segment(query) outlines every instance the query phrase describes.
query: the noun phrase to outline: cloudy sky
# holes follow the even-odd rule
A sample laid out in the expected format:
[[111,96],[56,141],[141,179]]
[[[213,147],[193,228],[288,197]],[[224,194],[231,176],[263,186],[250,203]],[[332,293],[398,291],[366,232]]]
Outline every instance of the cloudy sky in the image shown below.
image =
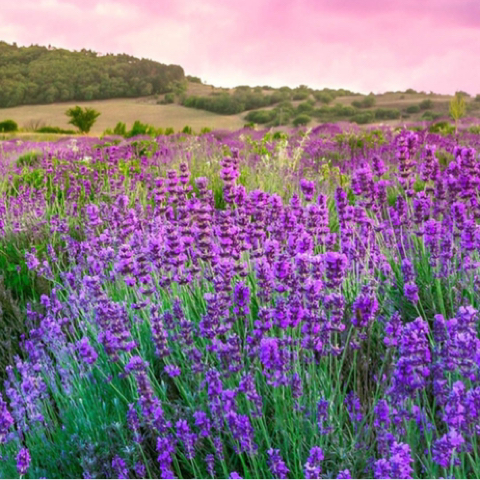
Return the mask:
[[253,85],[294,86],[304,84],[314,87],[346,88],[365,93],[411,88],[449,94],[461,89],[472,94],[480,93],[480,0],[53,0],[0,0],[0,40],[21,45],[40,44],[78,50],[85,48],[104,53],[125,53],[183,66],[187,74],[199,76],[206,82],[219,86]]

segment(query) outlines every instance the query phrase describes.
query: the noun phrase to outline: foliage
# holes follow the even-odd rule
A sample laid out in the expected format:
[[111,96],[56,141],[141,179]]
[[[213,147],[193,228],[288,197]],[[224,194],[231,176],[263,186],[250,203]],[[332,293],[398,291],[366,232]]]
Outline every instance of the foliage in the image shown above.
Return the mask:
[[351,121],[356,123],[359,124],[367,124],[373,122],[375,119],[375,112],[371,111],[367,111],[359,113],[358,113],[354,115],[351,119]]
[[425,111],[422,115],[421,119],[432,121],[437,119],[441,117],[443,115],[440,113],[438,113],[430,111]]
[[409,114],[414,114],[420,112],[420,108],[419,105],[411,105],[405,108],[405,112]]
[[455,133],[455,126],[451,125],[448,121],[442,121],[431,125],[429,128],[429,132],[432,133],[438,133],[446,135],[450,135],[454,133]]
[[131,128],[125,135],[126,138],[129,138],[141,135],[155,135],[156,132],[154,127],[148,124],[142,123],[141,121],[137,120],[133,123],[133,124]]
[[0,132],[3,133],[13,132],[18,131],[18,125],[15,121],[11,120],[5,120],[0,122]]
[[175,102],[175,94],[173,93],[166,93],[163,102],[161,103],[166,104],[171,104]]
[[86,106],[83,110],[80,106],[76,106],[67,110],[65,114],[70,118],[69,123],[77,127],[81,133],[88,133],[94,124],[96,120],[100,115],[100,112]]
[[74,134],[77,133],[73,130],[67,129],[63,129],[59,127],[49,126],[44,126],[39,128],[35,131],[38,133],[43,133],[64,134]]
[[321,91],[315,91],[313,94],[314,98],[318,101],[325,104],[329,104],[335,97],[331,94],[327,92]]
[[455,96],[452,99],[449,104],[449,111],[450,115],[455,122],[455,134],[458,130],[458,122],[461,118],[465,116],[466,105],[465,104],[464,95],[460,92],[456,92]]
[[190,75],[188,75],[185,77],[188,82],[193,83],[201,84],[203,83],[200,77],[192,76]]
[[305,114],[300,114],[294,118],[292,122],[295,127],[307,125],[311,120],[311,118],[309,115]]
[[276,110],[255,110],[250,112],[244,117],[246,121],[258,124],[265,124],[270,122],[274,120],[277,114]]
[[372,94],[367,95],[369,96],[365,96],[360,100],[356,100],[352,101],[352,105],[353,107],[362,109],[366,108],[370,108],[374,106],[376,102],[376,97]]
[[21,155],[17,158],[16,163],[17,167],[21,168],[25,167],[29,167],[38,166],[42,157],[43,157],[42,153],[38,151],[33,150],[25,153]]
[[418,106],[419,106],[420,110],[427,110],[433,108],[434,104],[432,100],[430,99],[426,99],[421,102],[420,102]]
[[374,110],[374,115],[376,120],[391,119],[399,119],[401,115],[401,112],[397,109],[378,108]]
[[174,83],[184,80],[184,71],[180,66],[163,64],[150,60],[137,58],[123,54],[117,55],[109,54],[102,56],[90,50],[70,51],[63,49],[49,48],[33,45],[26,47],[19,47],[0,41],[0,107],[8,107],[27,104],[46,104],[59,102],[129,97],[135,97],[154,94],[160,94],[170,91]]

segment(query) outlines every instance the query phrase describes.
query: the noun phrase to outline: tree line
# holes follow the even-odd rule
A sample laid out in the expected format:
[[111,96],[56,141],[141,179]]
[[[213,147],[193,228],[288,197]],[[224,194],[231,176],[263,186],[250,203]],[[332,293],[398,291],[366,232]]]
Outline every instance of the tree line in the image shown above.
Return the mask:
[[0,107],[10,107],[26,104],[45,104],[76,100],[96,100],[114,98],[143,96],[170,92],[177,83],[185,81],[184,69],[177,65],[167,65],[147,59],[141,59],[125,54],[108,54],[102,56],[91,50],[72,51],[34,45],[27,47],[19,47],[15,44],[11,45],[5,42],[0,42]]

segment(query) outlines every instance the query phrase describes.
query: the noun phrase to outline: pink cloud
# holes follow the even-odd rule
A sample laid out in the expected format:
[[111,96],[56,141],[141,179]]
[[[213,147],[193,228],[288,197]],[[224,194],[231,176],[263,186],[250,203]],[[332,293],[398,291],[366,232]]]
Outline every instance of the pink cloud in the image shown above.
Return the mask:
[[242,2],[171,0],[20,0],[7,3],[0,11],[0,38],[22,44],[38,43],[76,49],[89,48],[102,52],[126,53],[184,66],[187,73],[199,76],[209,82],[222,86],[269,84],[274,86],[307,84],[313,87],[349,88],[361,92],[414,89],[447,93],[460,89],[473,93],[480,93],[480,3],[472,0],[319,0],[246,0]]

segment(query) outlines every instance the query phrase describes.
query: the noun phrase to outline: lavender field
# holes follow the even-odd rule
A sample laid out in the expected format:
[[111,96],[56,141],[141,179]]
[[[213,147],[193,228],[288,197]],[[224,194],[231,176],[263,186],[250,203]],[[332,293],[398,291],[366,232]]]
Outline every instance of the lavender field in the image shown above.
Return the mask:
[[393,129],[347,131],[328,124],[309,130],[292,130],[289,134],[250,130],[128,139],[79,137],[51,142],[0,141],[0,478],[480,478],[480,342],[479,338],[480,266],[480,136],[461,131],[457,136]]

